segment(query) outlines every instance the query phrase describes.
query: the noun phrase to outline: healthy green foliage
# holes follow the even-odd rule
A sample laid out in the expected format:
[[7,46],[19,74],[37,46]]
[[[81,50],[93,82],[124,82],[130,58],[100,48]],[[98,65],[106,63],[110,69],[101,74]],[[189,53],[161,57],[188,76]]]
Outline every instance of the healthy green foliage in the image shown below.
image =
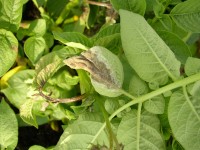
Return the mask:
[[[108,1],[102,0],[29,0],[0,0],[0,100],[0,149],[5,150],[23,149],[36,150],[64,150],[108,150],[200,150],[200,93],[200,70],[199,41],[200,7],[199,0],[112,0]],[[60,134],[59,140],[44,145],[39,143],[23,147],[17,137],[22,137],[24,133],[18,132],[22,126],[33,126],[42,130],[41,125],[45,125],[45,131],[52,140],[57,138],[53,133]],[[46,131],[49,126],[54,132]]]
[[34,36],[29,38],[25,41],[24,48],[24,50],[27,56],[34,65],[39,59],[40,59],[44,52],[45,48],[45,41],[42,37],[38,37]]
[[200,113],[199,106],[200,106],[199,102],[199,98],[194,97],[190,97],[187,93],[186,89],[184,86],[183,91],[178,91],[172,94],[170,100],[168,112],[169,116],[169,122],[173,133],[176,138],[186,150],[195,150],[199,149],[200,145],[200,136],[199,132],[197,132],[200,128]]
[[[64,132],[60,139],[56,148],[56,149],[60,150],[65,149],[75,150],[76,149],[83,149],[85,150],[92,147],[93,140],[96,138],[95,135],[98,132],[102,125],[103,124],[101,118],[97,115],[99,114],[94,114],[88,113],[90,114],[84,114],[79,116],[79,119],[72,124],[67,127]],[[108,140],[105,132],[101,132],[100,136],[99,136],[97,141],[95,143],[102,145],[108,145]]]
[[[161,150],[165,150],[165,145],[161,135],[160,136],[159,129],[159,121],[157,117],[149,113],[144,111],[140,116],[140,125],[141,126],[137,127],[138,123],[138,120],[137,111],[135,110],[130,111],[127,115],[123,117],[121,122],[119,125],[117,134],[119,141],[123,143],[125,145],[124,150],[139,149],[146,149],[153,150],[157,149]],[[136,133],[140,132],[139,133],[139,134]]]
[[200,26],[199,28],[200,20],[200,4],[198,0],[190,0],[180,3],[173,8],[170,14],[174,20],[177,24],[179,26],[186,30],[191,32],[195,32],[199,33],[200,31]]
[[10,69],[14,62],[17,56],[18,50],[18,42],[14,35],[9,31],[3,30],[5,29],[0,29],[0,55],[1,53],[0,58],[0,77],[2,76]]
[[[120,10],[121,22],[121,35],[122,43],[124,50],[126,56],[130,64],[139,76],[144,80],[148,82],[158,83],[160,85],[166,84],[168,81],[168,76],[174,81],[178,79],[180,75],[179,71],[180,63],[175,57],[171,50],[157,34],[148,24],[143,17],[137,14],[124,10]],[[132,21],[127,24],[130,20]]]
[[117,0],[111,0],[111,2],[114,8],[118,11],[120,10],[118,9],[122,9],[137,13],[143,15],[144,15],[146,7],[146,1],[144,0],[123,0],[125,1]]
[[18,138],[18,125],[16,117],[14,112],[5,101],[6,100],[2,100],[0,104],[0,134],[0,149],[9,149],[11,150],[15,148],[17,144]]
[[0,27],[14,32],[15,30],[16,32],[19,27],[21,20],[22,16],[22,12],[23,4],[27,2],[27,0],[1,0],[0,3],[0,11],[1,9],[0,16]]

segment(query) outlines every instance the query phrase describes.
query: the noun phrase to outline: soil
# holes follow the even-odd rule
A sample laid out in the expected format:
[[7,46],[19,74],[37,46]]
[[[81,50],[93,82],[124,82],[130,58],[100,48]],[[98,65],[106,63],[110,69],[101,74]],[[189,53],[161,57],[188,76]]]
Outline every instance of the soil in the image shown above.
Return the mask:
[[39,145],[45,147],[45,148],[56,145],[63,131],[60,128],[60,131],[56,131],[52,130],[49,124],[44,124],[46,125],[39,126],[39,128],[37,129],[34,127],[20,127],[19,130],[18,144],[15,150],[28,150],[31,146],[35,145]]

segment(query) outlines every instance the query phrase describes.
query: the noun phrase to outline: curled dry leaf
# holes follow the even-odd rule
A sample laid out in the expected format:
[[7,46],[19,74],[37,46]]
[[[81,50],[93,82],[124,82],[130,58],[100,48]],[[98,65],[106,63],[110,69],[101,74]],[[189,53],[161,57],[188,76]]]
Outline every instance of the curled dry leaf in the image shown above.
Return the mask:
[[121,94],[120,90],[122,85],[124,76],[123,72],[123,68],[121,63],[117,56],[105,48],[99,46],[95,46],[88,50],[88,51],[81,53],[81,55],[72,57],[65,60],[64,61],[65,64],[74,69],[82,69],[90,73],[91,81],[95,89],[99,94],[111,97],[115,97],[121,95]]

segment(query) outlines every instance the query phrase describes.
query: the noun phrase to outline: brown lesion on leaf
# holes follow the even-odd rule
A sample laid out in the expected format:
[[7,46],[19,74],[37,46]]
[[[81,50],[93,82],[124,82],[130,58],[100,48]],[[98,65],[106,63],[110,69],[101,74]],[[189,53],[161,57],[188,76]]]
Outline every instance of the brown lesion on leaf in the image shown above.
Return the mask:
[[70,68],[77,69],[82,69],[90,73],[91,74],[91,78],[97,82],[105,85],[109,88],[116,88],[116,84],[117,85],[111,75],[111,70],[106,66],[105,62],[99,61],[97,55],[98,54],[93,53],[93,52],[89,50],[86,52],[82,52],[80,56],[76,56],[69,58],[65,60],[64,59],[64,63],[70,67]]
[[12,50],[16,52],[18,52],[18,47],[16,46],[12,46]]

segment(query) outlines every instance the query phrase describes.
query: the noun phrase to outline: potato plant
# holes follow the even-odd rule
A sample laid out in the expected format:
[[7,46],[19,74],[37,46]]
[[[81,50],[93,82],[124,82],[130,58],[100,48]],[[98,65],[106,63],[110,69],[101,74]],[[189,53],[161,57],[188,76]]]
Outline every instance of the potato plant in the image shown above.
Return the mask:
[[42,145],[31,145],[28,150],[88,150],[170,150],[200,150],[200,61],[199,56],[200,10],[199,0],[103,0],[96,1],[82,0],[0,0],[0,82],[0,150],[12,150],[17,149],[19,133],[18,129],[24,126],[33,126],[37,128],[45,124],[50,124],[53,129],[60,128],[56,122],[62,123],[63,132],[56,144],[49,147]]

